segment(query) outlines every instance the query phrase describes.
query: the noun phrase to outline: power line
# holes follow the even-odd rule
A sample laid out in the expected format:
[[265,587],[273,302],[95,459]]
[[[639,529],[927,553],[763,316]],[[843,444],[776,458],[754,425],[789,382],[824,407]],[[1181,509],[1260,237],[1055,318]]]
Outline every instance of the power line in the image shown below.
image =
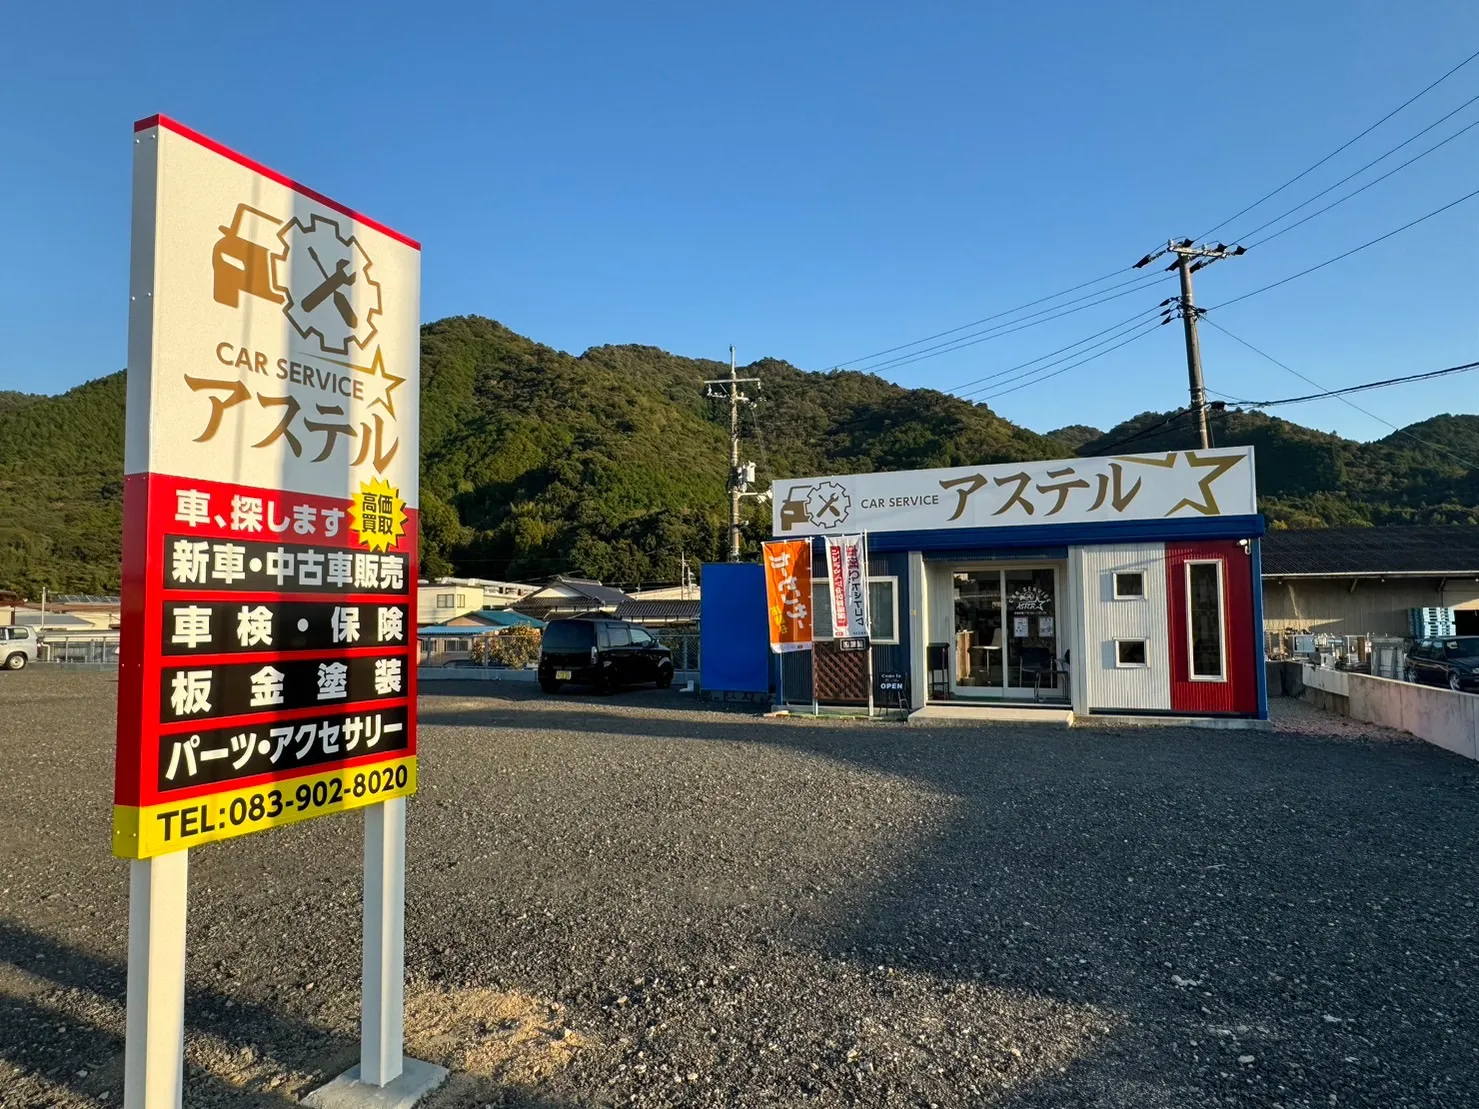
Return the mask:
[[1119,329],[1140,319],[1156,309],[1145,309],[1104,329],[1042,356],[972,380],[950,388],[946,392],[964,396],[964,391],[983,382],[1004,376],[1083,345],[1091,340]]
[[1183,408],[1178,410],[1158,423],[1146,427],[1112,442],[1097,449],[1101,456],[1126,444],[1148,436],[1168,427],[1173,423],[1178,420],[1194,414],[1194,410],[1190,408]]
[[1366,128],[1358,134],[1295,176],[1227,219],[1195,237],[1197,239],[1204,239],[1257,207],[1299,181],[1392,118],[1479,57],[1479,50],[1467,57],[1410,98]]
[[909,342],[835,364],[831,369],[857,368],[859,364],[870,361],[876,358],[938,339],[1018,312],[1121,275],[1123,271],[1117,270],[1061,291],[995,314]]
[[1161,326],[1159,322],[1155,322],[1147,328],[1128,337],[1100,352],[1045,375],[993,393],[980,399],[977,403],[984,403],[1056,377],[1071,370],[1098,359],[1130,343],[1143,338],[1154,332]]
[[1263,409],[1271,407],[1295,404],[1330,398],[1337,398],[1360,392],[1440,378],[1460,373],[1471,372],[1479,368],[1479,362],[1471,362],[1441,369],[1402,376],[1335,389],[1329,389],[1315,393],[1264,401],[1240,400],[1236,402],[1246,407]]
[[1470,469],[1476,468],[1476,463],[1436,444],[1430,443],[1350,401],[1345,394],[1459,373],[1479,368],[1479,362],[1471,363],[1435,371],[1333,390],[1291,367],[1208,318],[1207,323],[1266,360],[1322,391],[1317,394],[1264,402],[1245,402],[1251,407],[1262,408],[1328,398],[1337,399],[1362,414],[1429,449],[1446,455]]
[[1155,322],[1159,327],[1159,321],[1145,321],[1143,317],[1157,309],[1150,309],[1107,329],[1113,333],[1096,343],[1091,344],[1064,356],[1012,377],[1005,376],[1032,364],[1026,363],[988,376],[994,378],[1007,378],[958,394],[963,399],[969,399],[978,394],[999,389],[1003,386],[1027,379],[1060,364],[1082,356],[1090,351],[1124,337],[1130,331],[1137,330],[1148,322]]
[[1479,190],[1475,190],[1374,239],[1368,241],[1325,261],[1284,278],[1204,310],[1204,312],[1215,311],[1270,290],[1326,267],[1394,236],[1479,195]]
[[884,363],[866,368],[863,372],[877,373],[922,361],[1059,319],[1145,290],[1163,280],[1159,275],[1148,281],[1141,281],[1133,287],[1059,312],[1060,305],[1032,315],[1044,317],[1033,320],[1031,316],[1003,325],[969,336]]
[[[1464,127],[1399,165],[1303,218],[1248,245],[1252,247],[1268,242],[1343,203],[1434,152],[1479,125],[1479,119],[1475,119]],[[1392,150],[1295,207],[1251,230],[1243,237],[1247,238],[1283,219],[1374,165],[1405,145],[1405,142]],[[1478,95],[1463,106],[1479,100]],[[1425,132],[1419,132],[1413,139]]]

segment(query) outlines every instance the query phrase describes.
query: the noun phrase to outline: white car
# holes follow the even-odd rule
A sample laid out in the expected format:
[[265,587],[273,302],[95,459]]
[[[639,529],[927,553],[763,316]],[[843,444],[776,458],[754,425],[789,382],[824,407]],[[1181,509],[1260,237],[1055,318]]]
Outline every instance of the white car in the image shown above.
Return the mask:
[[9,670],[20,670],[36,658],[37,638],[32,628],[21,626],[0,627],[0,667]]

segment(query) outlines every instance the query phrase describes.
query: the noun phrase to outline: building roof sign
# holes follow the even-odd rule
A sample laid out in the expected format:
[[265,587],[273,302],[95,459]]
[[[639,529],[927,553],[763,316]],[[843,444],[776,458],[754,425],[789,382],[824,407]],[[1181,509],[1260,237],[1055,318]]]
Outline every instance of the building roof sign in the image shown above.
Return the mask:
[[776,480],[773,484],[773,531],[778,537],[870,532],[917,531],[1026,525],[1076,524],[1254,515],[1256,511],[1253,447],[1197,450],[940,469]]

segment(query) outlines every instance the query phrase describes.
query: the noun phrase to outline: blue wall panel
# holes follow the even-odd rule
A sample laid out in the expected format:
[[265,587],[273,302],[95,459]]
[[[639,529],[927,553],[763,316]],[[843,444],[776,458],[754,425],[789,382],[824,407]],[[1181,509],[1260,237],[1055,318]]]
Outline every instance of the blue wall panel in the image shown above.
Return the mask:
[[762,693],[770,690],[769,636],[763,571],[762,565],[752,563],[704,564],[701,572],[700,683],[703,690]]

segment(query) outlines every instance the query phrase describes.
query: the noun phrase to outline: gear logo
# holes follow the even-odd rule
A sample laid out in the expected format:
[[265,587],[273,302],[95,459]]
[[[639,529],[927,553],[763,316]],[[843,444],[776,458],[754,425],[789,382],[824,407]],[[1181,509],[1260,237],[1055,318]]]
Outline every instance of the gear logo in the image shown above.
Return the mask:
[[306,227],[297,216],[281,227],[277,235],[283,249],[272,256],[273,285],[282,298],[284,314],[304,340],[314,335],[323,352],[347,355],[351,344],[365,350],[378,331],[376,321],[382,310],[380,285],[371,278],[372,262],[354,235],[343,236],[338,221],[313,213]]
[[814,486],[807,495],[805,503],[808,518],[814,526],[824,528],[842,525],[847,521],[851,507],[850,499],[844,487],[837,483],[828,481]]
[[790,488],[781,505],[779,516],[779,530],[786,533],[808,524],[825,531],[846,524],[851,510],[850,497],[843,486],[836,482],[826,481],[813,486],[795,486]]

